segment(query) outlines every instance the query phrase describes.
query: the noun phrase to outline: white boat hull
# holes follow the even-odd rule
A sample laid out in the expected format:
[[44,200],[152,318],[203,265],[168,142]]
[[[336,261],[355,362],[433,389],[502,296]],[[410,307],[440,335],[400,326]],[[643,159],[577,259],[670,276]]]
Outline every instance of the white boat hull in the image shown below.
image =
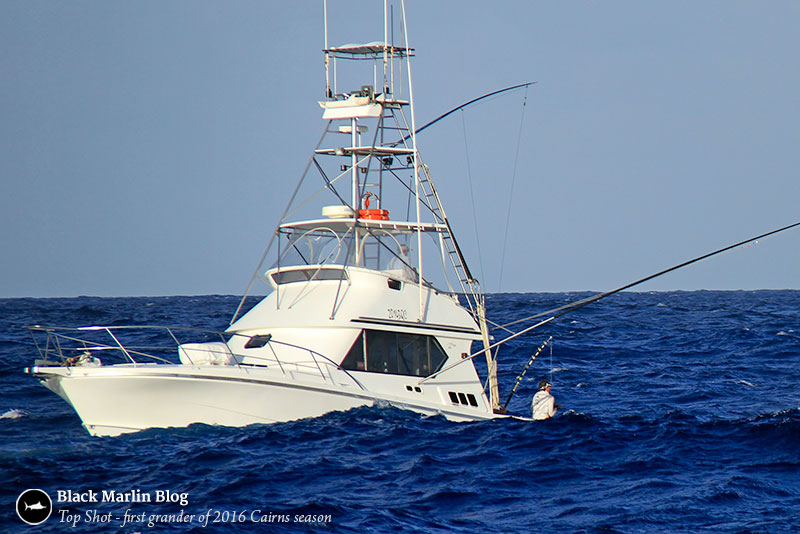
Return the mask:
[[185,427],[193,423],[238,427],[289,421],[318,416],[331,412],[384,403],[430,415],[441,414],[449,419],[463,421],[493,418],[494,414],[473,410],[445,407],[432,403],[379,395],[360,389],[355,383],[348,385],[302,381],[255,368],[171,365],[134,366],[123,365],[91,368],[42,367],[31,369],[47,387],[58,394],[74,408],[89,433],[95,436],[113,436],[150,428]]

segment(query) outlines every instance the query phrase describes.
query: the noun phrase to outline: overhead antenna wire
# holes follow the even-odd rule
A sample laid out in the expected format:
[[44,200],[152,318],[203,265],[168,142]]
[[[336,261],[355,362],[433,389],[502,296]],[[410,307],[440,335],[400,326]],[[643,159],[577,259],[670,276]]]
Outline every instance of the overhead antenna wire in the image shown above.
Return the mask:
[[506,220],[500,266],[500,271],[498,283],[498,293],[502,288],[502,284],[505,262],[505,257],[513,198],[515,181],[516,177],[519,153],[521,143],[521,139],[527,100],[528,87],[526,86],[524,95],[520,120],[516,150],[512,174],[511,185],[509,195],[508,206],[506,212]]

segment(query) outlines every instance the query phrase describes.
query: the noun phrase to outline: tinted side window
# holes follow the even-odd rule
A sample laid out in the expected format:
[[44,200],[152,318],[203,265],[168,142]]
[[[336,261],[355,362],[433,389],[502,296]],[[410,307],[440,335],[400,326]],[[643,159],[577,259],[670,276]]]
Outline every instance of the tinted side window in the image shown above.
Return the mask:
[[360,332],[341,365],[341,367],[347,370],[362,371],[366,371],[366,361],[364,347],[364,341],[365,343],[363,332]]
[[369,330],[364,330],[356,340],[342,363],[344,369],[351,370],[422,377],[427,376],[440,369],[446,359],[446,355],[437,340],[433,336]]

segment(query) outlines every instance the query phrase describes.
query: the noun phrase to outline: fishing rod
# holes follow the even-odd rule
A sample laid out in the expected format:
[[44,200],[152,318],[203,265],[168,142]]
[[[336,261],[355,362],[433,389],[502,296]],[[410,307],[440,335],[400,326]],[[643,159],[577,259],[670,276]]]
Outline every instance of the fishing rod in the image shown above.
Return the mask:
[[[418,134],[430,126],[443,119],[455,112],[486,98],[509,91],[529,86],[535,84],[535,81],[516,85],[497,90],[478,97],[458,106],[434,119],[416,130],[415,130],[414,134]],[[407,140],[411,137],[411,133],[402,139],[401,143]]]
[[527,327],[496,342],[422,379],[419,383],[424,382],[455,367],[520,336],[551,322],[560,317],[587,305],[612,295],[692,264],[727,251],[799,226],[800,222],[796,223],[756,236],[684,262],[613,290],[606,292],[536,314],[496,327],[503,328],[541,317],[550,316],[532,325]]
[[517,377],[514,385],[506,401],[502,407],[504,413],[511,399],[515,393],[519,385],[527,371],[544,348],[551,342],[553,338],[551,335],[537,350],[532,356],[527,364],[522,371]]
[[753,237],[692,259],[625,285],[613,290],[602,293],[568,304],[501,325],[504,328],[517,324],[548,315],[555,314],[550,320],[558,318],[566,314],[581,308],[587,305],[612,295],[695,263],[733,249],[796,227],[800,226],[800,221],[778,229]]

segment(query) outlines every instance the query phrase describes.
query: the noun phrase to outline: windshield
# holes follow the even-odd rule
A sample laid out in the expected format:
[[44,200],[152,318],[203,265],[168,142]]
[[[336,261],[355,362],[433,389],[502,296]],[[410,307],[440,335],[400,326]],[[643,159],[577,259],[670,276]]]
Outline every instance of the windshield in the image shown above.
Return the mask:
[[[419,257],[417,251],[417,234],[406,229],[398,230],[359,227],[355,232],[352,227],[345,228],[322,224],[311,229],[288,227],[280,230],[279,259],[272,267],[281,269],[306,265],[323,266],[353,266],[386,272],[396,277],[411,281],[419,281]],[[444,257],[441,251],[438,232],[423,232],[423,254],[426,259],[424,279],[430,283],[445,283],[443,264]]]

